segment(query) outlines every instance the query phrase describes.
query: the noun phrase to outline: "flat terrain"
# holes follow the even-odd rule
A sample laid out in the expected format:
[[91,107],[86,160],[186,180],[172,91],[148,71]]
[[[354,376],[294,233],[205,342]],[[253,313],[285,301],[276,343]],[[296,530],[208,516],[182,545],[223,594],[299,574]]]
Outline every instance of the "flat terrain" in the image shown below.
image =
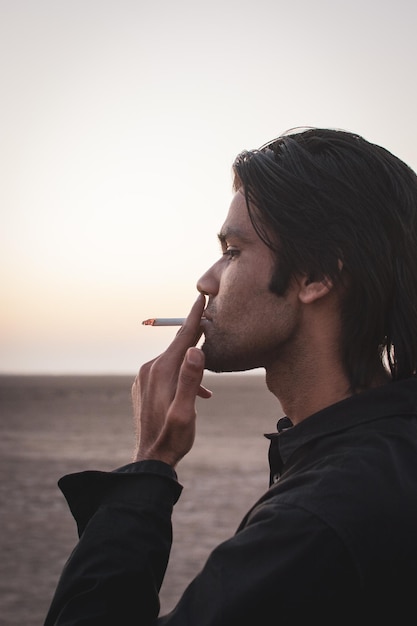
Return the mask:
[[[87,469],[110,470],[130,462],[133,448],[133,427],[130,392],[134,376],[0,376],[0,484],[2,531],[0,535],[0,626],[41,626],[62,568],[77,539],[75,524],[56,484],[61,475]],[[278,403],[267,390],[262,375],[229,375],[206,375],[205,383],[215,394],[210,400],[198,400],[198,429],[194,448],[178,467],[179,480],[185,488],[174,512],[174,540],[170,561],[161,594],[162,614],[172,608],[187,584],[202,566],[211,549],[234,532],[245,512],[268,486],[267,443],[262,433],[274,431],[277,419],[282,414]]]

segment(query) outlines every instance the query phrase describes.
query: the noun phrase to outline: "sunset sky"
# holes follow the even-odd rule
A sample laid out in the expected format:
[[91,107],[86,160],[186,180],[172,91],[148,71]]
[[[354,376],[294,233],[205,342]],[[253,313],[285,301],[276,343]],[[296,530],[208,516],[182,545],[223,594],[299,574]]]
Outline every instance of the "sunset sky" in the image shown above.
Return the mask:
[[141,363],[162,351],[177,329],[143,327],[140,321],[151,316],[185,316],[196,296],[196,280],[219,255],[217,235],[231,200],[231,164],[241,149],[255,148],[294,126],[336,127],[358,132],[371,141],[379,143],[417,169],[417,80],[417,3],[413,0],[316,0],[273,1],[195,0],[0,0],[1,133],[0,138],[1,186],[0,276],[2,293],[0,315],[0,373],[135,373]]

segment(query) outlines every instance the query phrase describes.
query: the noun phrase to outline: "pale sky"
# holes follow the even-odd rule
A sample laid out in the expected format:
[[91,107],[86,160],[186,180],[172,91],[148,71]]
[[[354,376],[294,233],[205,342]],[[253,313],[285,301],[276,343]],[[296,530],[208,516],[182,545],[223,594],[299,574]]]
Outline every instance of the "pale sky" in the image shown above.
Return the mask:
[[141,321],[151,316],[185,316],[196,295],[195,281],[219,255],[217,235],[231,200],[231,164],[240,150],[256,148],[290,128],[301,126],[335,127],[354,131],[390,150],[417,170],[417,67],[417,3],[413,0],[292,0],[210,0],[0,0],[0,170],[0,260],[1,298],[0,321],[0,373],[135,373],[142,362],[161,352],[177,330],[141,326]]

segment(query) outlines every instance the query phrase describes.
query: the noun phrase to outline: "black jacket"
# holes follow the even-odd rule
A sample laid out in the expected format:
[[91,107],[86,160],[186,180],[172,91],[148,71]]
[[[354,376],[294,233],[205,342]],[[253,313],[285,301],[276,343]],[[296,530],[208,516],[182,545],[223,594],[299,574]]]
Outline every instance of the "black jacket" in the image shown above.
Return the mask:
[[415,624],[417,620],[417,379],[408,379],[356,395],[325,409],[292,427],[286,417],[270,440],[271,487],[246,515],[236,534],[213,551],[204,568],[185,591],[176,608],[170,614],[159,618],[158,592],[162,583],[171,547],[171,513],[181,491],[174,471],[162,462],[145,461],[126,466],[110,473],[88,472],[66,476],[59,482],[78,525],[80,540],[63,571],[44,626],[60,625],[95,626],[255,626],[292,623],[305,625],[306,620],[323,624],[371,624],[388,623]]

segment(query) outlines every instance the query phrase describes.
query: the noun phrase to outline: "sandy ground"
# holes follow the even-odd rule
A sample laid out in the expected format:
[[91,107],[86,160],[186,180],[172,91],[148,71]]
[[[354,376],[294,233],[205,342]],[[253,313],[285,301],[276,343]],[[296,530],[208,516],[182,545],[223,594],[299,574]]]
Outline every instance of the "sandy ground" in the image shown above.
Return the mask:
[[[128,376],[44,377],[0,376],[0,479],[2,531],[0,535],[0,626],[42,626],[60,571],[77,539],[75,525],[56,482],[65,473],[88,469],[111,470],[130,461],[133,447],[133,424],[131,415],[130,390],[133,378]],[[172,608],[187,584],[199,571],[211,549],[234,532],[245,512],[268,486],[267,454],[268,444],[262,433],[275,431],[276,421],[282,413],[276,400],[266,389],[262,375],[207,375],[204,382],[215,394],[209,401],[198,400],[198,429],[194,448],[178,467],[179,478],[185,489],[174,511],[174,541],[169,565],[161,593],[161,613]]]

